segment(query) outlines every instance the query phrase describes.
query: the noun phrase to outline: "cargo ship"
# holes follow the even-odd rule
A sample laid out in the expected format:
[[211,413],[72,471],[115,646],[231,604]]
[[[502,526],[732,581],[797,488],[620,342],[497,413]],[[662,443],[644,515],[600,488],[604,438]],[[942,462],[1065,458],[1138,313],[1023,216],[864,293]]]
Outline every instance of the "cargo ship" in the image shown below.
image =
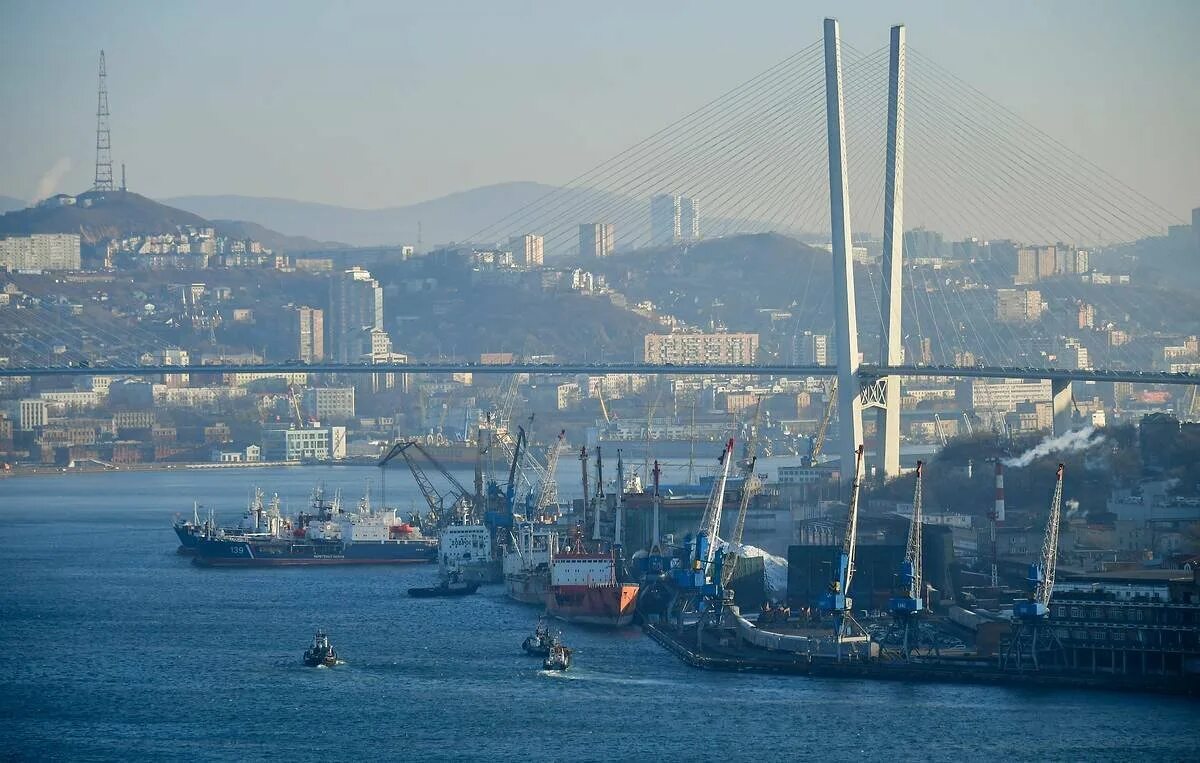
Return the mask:
[[293,530],[284,519],[267,514],[269,537],[218,536],[201,538],[196,545],[194,563],[206,567],[304,566],[325,565],[431,563],[438,559],[438,541],[424,537],[417,528],[397,518],[395,510],[371,511],[368,498],[363,501],[358,512],[347,513],[328,506],[316,516],[301,515],[301,525]]
[[617,549],[606,551],[590,551],[577,544],[575,548],[552,554],[550,561],[550,586],[545,599],[548,614],[567,621],[611,627],[622,627],[631,624],[635,612],[639,584],[626,581],[623,559]]
[[502,549],[503,576],[507,597],[522,603],[541,606],[545,604],[550,582],[549,568],[552,554],[557,550],[558,534],[552,527],[527,522],[517,524],[510,533],[509,542]]

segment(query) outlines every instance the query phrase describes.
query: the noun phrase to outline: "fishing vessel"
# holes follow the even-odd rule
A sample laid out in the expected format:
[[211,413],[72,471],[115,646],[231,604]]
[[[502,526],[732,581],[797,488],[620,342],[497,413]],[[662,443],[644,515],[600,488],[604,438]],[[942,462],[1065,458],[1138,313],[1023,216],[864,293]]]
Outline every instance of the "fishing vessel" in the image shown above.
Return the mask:
[[430,563],[437,561],[437,539],[425,538],[417,528],[398,518],[395,509],[372,511],[369,494],[362,501],[357,512],[342,512],[339,504],[326,506],[314,516],[302,515],[303,524],[295,528],[268,511],[266,530],[268,534],[264,537],[218,536],[201,538],[196,545],[194,563],[205,567],[296,566],[325,565]]
[[557,644],[550,647],[549,652],[543,662],[543,669],[547,670],[564,671],[571,666],[572,650],[561,644]]
[[337,664],[337,655],[329,640],[328,636],[322,630],[318,630],[314,636],[312,646],[304,653],[303,661],[306,666],[312,667],[325,666],[331,667]]
[[456,597],[474,594],[478,590],[479,582],[467,582],[457,573],[452,573],[449,577],[441,581],[438,586],[424,587],[409,587],[408,595],[415,598],[427,598]]
[[549,655],[551,648],[561,643],[559,634],[551,632],[544,618],[540,618],[534,634],[527,637],[522,644],[522,648],[527,654],[544,657]]
[[527,604],[543,605],[549,590],[550,576],[549,570],[551,555],[557,550],[558,534],[551,526],[526,522],[516,524],[509,533],[509,540],[502,548],[503,577],[507,596],[516,601]]
[[180,542],[178,553],[194,555],[201,539],[216,537],[248,539],[270,539],[280,532],[286,532],[296,526],[304,528],[313,518],[327,520],[341,511],[341,493],[336,491],[332,500],[327,499],[323,483],[318,483],[312,494],[312,503],[309,513],[301,512],[294,522],[281,514],[279,496],[275,495],[268,504],[262,490],[256,486],[246,509],[237,525],[220,527],[211,509],[202,522],[199,513],[200,503],[194,502],[192,519],[185,520],[177,514],[173,528]]

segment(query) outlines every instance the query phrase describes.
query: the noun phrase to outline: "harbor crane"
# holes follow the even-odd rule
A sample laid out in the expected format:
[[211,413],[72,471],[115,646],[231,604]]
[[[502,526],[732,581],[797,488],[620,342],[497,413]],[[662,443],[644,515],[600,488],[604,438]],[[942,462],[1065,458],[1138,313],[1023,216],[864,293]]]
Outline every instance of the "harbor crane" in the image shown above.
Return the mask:
[[755,469],[759,439],[759,423],[763,398],[759,397],[756,403],[754,415],[747,439],[745,460],[743,464],[743,481],[737,516],[734,528],[722,557],[720,581],[722,594],[732,580],[742,542],[746,518],[750,501],[761,487],[755,473]]
[[823,450],[829,426],[837,406],[837,396],[838,392],[837,379],[833,378],[828,394],[828,401],[815,437],[810,439],[810,447],[808,455],[804,460],[804,466],[815,466]]
[[541,515],[546,513],[547,509],[553,508],[557,515],[558,490],[557,492],[556,470],[561,453],[565,450],[565,430],[562,430],[548,450],[545,474],[538,483],[533,506],[535,513]]
[[858,509],[862,477],[864,447],[860,444],[856,450],[854,472],[842,549],[837,560],[836,573],[827,590],[817,601],[819,611],[832,615],[834,622],[834,638],[837,645],[837,658],[841,661],[843,644],[865,642],[869,640],[864,629],[854,618],[852,612],[853,602],[849,594],[855,570],[855,561]]
[[686,611],[693,608],[700,616],[697,622],[697,636],[698,642],[707,618],[719,613],[722,594],[720,590],[722,575],[723,555],[717,552],[718,538],[726,486],[731,462],[733,458],[734,438],[728,438],[719,461],[719,470],[713,483],[699,527],[694,540],[687,552],[687,563],[671,569],[673,586],[679,592],[671,606],[674,616],[681,622]]
[[[386,465],[398,456],[402,457],[408,465],[429,508],[428,522],[439,527],[444,526],[452,520],[446,510],[459,508],[469,514],[474,508],[471,493],[433,456],[417,440],[404,443],[396,442],[378,463],[382,474],[386,474]],[[412,449],[416,451],[450,483],[452,489],[444,493],[437,491],[425,470],[411,454]],[[449,506],[446,499],[450,499]]]
[[729,437],[720,461],[720,471],[714,482],[696,538],[694,569],[702,573],[706,581],[714,572],[713,566],[715,559],[726,485],[733,455],[734,439]]
[[1002,662],[1004,666],[1023,670],[1030,665],[1035,671],[1042,666],[1042,655],[1052,658],[1063,651],[1062,644],[1049,623],[1049,604],[1054,585],[1063,491],[1064,465],[1060,463],[1057,469],[1055,486],[1048,517],[1041,555],[1038,561],[1030,565],[1026,580],[1030,589],[1030,598],[1014,602],[1013,609],[1014,631]]
[[[916,467],[913,506],[905,556],[900,566],[895,595],[889,601],[889,611],[893,619],[892,625],[883,639],[885,643],[899,642],[899,656],[906,660],[921,647],[920,628],[920,617],[927,611],[922,566],[923,462],[918,460]],[[931,650],[936,652],[936,640],[928,644]]]

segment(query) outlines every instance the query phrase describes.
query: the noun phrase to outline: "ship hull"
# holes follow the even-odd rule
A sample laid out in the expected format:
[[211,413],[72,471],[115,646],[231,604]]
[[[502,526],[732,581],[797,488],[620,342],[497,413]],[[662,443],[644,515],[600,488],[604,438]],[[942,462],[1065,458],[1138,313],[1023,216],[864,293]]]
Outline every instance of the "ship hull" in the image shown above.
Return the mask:
[[638,588],[637,584],[620,584],[612,586],[557,586],[548,591],[545,598],[545,603],[548,614],[564,621],[610,627],[622,627],[631,624],[635,612]]
[[178,524],[173,526],[180,543],[176,553],[187,555],[194,555],[195,551],[200,539],[199,535],[193,533],[190,525],[182,525]]
[[524,604],[535,605],[541,605],[545,603],[549,587],[548,573],[511,573],[505,576],[506,593],[509,598]]
[[406,541],[343,543],[339,541],[317,542],[214,540],[202,540],[197,544],[193,561],[198,566],[213,567],[333,566],[338,565],[400,564],[434,563],[437,559],[436,541]]

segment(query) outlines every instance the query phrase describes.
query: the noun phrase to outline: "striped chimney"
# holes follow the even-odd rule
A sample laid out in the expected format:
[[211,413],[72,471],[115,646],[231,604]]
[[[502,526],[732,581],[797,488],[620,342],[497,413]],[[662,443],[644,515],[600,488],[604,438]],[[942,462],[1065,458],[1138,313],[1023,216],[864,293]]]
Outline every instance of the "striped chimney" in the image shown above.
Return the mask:
[[995,504],[994,508],[995,520],[998,523],[1003,523],[1005,519],[1004,473],[1003,463],[997,460],[995,468]]

